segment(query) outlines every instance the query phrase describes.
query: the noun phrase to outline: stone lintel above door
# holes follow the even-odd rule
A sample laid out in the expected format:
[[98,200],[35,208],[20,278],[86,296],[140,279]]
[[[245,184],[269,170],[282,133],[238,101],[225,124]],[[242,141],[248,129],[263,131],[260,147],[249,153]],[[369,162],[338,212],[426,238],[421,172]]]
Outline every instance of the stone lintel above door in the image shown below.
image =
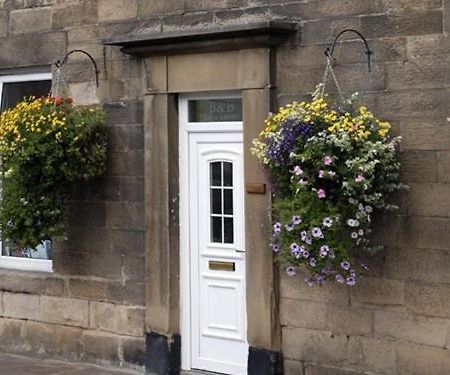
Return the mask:
[[289,21],[275,20],[268,20],[252,23],[236,24],[225,26],[212,24],[200,29],[192,29],[166,32],[134,33],[104,40],[102,44],[113,46],[120,46],[122,52],[129,55],[142,56],[175,55],[243,49],[262,47],[272,47],[278,45],[290,35],[296,32],[298,28],[298,23]]

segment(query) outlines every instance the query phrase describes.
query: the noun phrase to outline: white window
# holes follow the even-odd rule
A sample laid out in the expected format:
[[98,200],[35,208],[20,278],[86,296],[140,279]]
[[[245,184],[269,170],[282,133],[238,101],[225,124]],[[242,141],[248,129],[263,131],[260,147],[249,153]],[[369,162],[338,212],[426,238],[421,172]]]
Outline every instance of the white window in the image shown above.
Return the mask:
[[[17,74],[5,75],[0,75],[0,107],[2,111],[15,105],[26,97],[34,96],[36,97],[47,96],[51,89],[51,72],[46,73]],[[3,238],[0,242],[0,267],[5,268],[39,271],[52,272],[52,265],[51,242],[47,241],[41,245],[34,249],[15,249],[9,247]]]

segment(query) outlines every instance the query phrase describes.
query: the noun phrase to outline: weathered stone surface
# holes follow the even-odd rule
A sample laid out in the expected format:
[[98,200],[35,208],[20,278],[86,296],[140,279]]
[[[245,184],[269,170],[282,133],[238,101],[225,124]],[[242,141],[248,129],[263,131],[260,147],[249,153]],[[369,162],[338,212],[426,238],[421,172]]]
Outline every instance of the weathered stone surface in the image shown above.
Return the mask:
[[444,375],[448,374],[448,370],[450,367],[450,357],[446,348],[438,348],[420,345],[397,343],[396,348],[397,365],[399,374],[418,375],[428,374],[439,375]]
[[106,331],[134,336],[143,336],[144,330],[145,312],[143,308],[137,307],[131,307],[100,302],[91,302],[90,309],[91,327],[94,328]]
[[120,363],[119,344],[119,337],[116,335],[105,333],[106,332],[91,331],[85,330],[82,335],[81,338],[83,345],[84,350],[83,355],[86,360],[91,361],[96,361],[100,358],[109,362],[110,363]]
[[438,167],[439,181],[445,183],[450,183],[450,152],[442,151],[438,153]]
[[98,18],[99,22],[107,22],[123,20],[129,19],[136,18],[138,14],[138,4],[137,0],[99,0],[98,7]]
[[43,296],[40,298],[41,318],[42,320],[47,322],[84,327],[87,327],[89,323],[89,302],[85,300]]
[[152,0],[154,1],[149,1],[141,3],[139,7],[139,16],[143,18],[152,16],[154,15],[171,13],[176,12],[180,13],[184,11],[185,7],[185,0],[173,0],[169,1],[163,0]]
[[355,367],[363,369],[371,369],[368,371],[386,374],[395,373],[396,367],[395,347],[393,341],[383,340],[377,338],[352,336],[349,342],[349,348],[348,361]]
[[361,29],[364,34],[373,37],[400,36],[442,33],[443,27],[443,22],[442,11],[436,11],[418,12],[400,16],[378,15],[362,17],[361,20]]
[[25,325],[23,332],[23,337],[30,351],[36,353],[41,353],[42,356],[62,356],[68,359],[79,359],[82,351],[82,344],[81,339],[82,329],[78,328],[57,325],[28,321]]
[[450,286],[445,284],[435,284],[414,282],[406,283],[405,294],[405,301],[408,311],[416,314],[446,318],[450,318]]
[[347,338],[344,336],[335,336],[329,332],[320,331],[301,328],[290,328],[283,328],[283,349],[284,357],[288,359],[295,359],[299,360],[326,363],[330,363],[343,361],[346,357],[347,349]]
[[402,307],[405,302],[405,283],[402,281],[368,277],[366,277],[361,279],[355,288],[351,290],[351,297],[352,305],[388,305],[392,307]]
[[65,291],[65,283],[63,279],[57,276],[39,273],[22,272],[14,270],[0,269],[0,290],[5,290],[9,292],[20,292],[30,294],[36,294],[56,296],[64,295]]
[[8,317],[22,319],[26,319],[39,320],[41,315],[39,305],[39,296],[19,293],[14,293],[4,292],[2,302],[3,300],[3,316]]
[[357,371],[347,368],[332,366],[320,365],[311,363],[307,363],[305,366],[305,375],[360,375],[364,374],[360,371]]
[[450,326],[450,320],[427,318],[419,316],[412,316],[407,314],[387,311],[374,311],[374,334],[379,337],[394,339],[398,339],[419,344],[440,347],[445,347],[447,340],[447,330]]
[[103,300],[107,298],[107,292],[108,282],[104,281],[84,279],[78,278],[70,278],[68,282],[68,289],[70,297],[74,298],[93,299],[98,299]]
[[145,356],[145,338],[138,338],[122,337],[120,340],[120,347],[123,354],[123,358],[125,362],[135,364],[140,366],[144,366]]
[[0,11],[0,37],[3,37],[7,35],[8,27],[8,13],[5,11]]
[[83,0],[63,5],[53,10],[52,20],[52,24],[54,29],[59,29],[77,25],[82,25],[82,26],[97,23],[97,13],[98,15],[97,6],[98,8],[97,0]]
[[287,375],[304,375],[304,365],[302,362],[290,360],[285,360],[284,363],[284,374]]
[[405,204],[408,210],[409,214],[414,215],[448,217],[450,214],[450,201],[441,198],[450,194],[450,185],[446,184],[435,184],[413,183],[408,184],[410,188],[406,195],[406,199]]
[[[416,151],[413,150],[409,151],[405,151],[401,153],[401,178],[405,183],[418,182],[423,182],[425,181],[429,183],[444,182],[446,181],[439,179],[438,157],[438,153],[434,151]],[[443,174],[443,178],[445,179],[446,174]]]
[[39,8],[37,9],[29,9],[23,10],[11,11],[9,17],[9,32],[13,34],[37,33],[51,31],[51,8]]
[[107,225],[112,228],[119,229],[128,229],[137,230],[144,229],[144,207],[143,203],[139,202],[129,202],[125,203],[117,202],[109,202],[106,207],[107,215]]
[[23,344],[23,340],[21,334],[23,328],[26,322],[22,320],[12,319],[0,318],[0,336],[1,338],[0,343],[0,347],[4,351],[15,351]]

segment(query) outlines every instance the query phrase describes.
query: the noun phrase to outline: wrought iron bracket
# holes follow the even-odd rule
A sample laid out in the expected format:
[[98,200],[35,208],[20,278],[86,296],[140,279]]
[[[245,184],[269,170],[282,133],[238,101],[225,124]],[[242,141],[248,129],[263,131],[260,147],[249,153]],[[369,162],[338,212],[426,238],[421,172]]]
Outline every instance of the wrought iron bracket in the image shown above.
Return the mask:
[[81,53],[87,56],[90,60],[93,66],[96,85],[96,87],[99,87],[99,80],[98,75],[99,77],[99,71],[96,63],[92,55],[85,51],[80,49],[75,49],[70,51],[64,56],[62,60],[57,60],[55,64],[56,68],[60,68],[62,67],[67,63],[69,56],[75,53]]
[[369,47],[368,43],[366,39],[358,30],[352,29],[344,29],[335,35],[333,40],[328,46],[325,51],[325,55],[329,58],[332,59],[336,45],[340,37],[345,33],[350,32],[356,34],[363,42],[365,46],[365,53],[367,56],[368,71],[371,72],[371,57],[373,53],[373,52]]

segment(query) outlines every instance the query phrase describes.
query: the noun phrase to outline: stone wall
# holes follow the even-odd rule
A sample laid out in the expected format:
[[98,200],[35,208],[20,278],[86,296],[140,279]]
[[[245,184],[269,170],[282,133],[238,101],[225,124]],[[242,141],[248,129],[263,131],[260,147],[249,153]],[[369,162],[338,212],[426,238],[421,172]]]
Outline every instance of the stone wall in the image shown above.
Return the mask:
[[445,374],[450,367],[450,357],[447,350],[450,334],[450,216],[449,164],[450,160],[449,102],[450,96],[450,0],[93,0],[1,0],[0,5],[0,70],[50,65],[71,49],[82,48],[93,54],[101,70],[99,89],[93,85],[91,67],[84,57],[74,55],[65,72],[69,91],[78,103],[101,103],[106,111],[110,145],[107,174],[93,183],[77,187],[71,207],[69,241],[55,247],[53,275],[0,270],[0,350],[137,366],[143,363],[145,315],[144,221],[144,153],[141,60],[121,54],[117,48],[102,46],[101,40],[130,32],[167,31],[279,18],[298,20],[302,30],[277,50],[277,86],[273,89],[280,105],[310,93],[322,76],[324,65],[323,51],[334,32],[347,27],[357,28],[364,33],[375,53],[373,71],[368,75],[361,43],[349,39],[336,49],[336,72],[345,92],[359,91],[377,114],[393,122],[395,132],[403,136],[403,180],[411,186],[410,192],[401,197],[402,209],[398,215],[379,218],[378,238],[386,245],[386,250],[377,256],[371,275],[352,290],[332,286],[310,289],[299,279],[282,277],[280,309],[286,374],[302,375],[371,373],[384,374]]

